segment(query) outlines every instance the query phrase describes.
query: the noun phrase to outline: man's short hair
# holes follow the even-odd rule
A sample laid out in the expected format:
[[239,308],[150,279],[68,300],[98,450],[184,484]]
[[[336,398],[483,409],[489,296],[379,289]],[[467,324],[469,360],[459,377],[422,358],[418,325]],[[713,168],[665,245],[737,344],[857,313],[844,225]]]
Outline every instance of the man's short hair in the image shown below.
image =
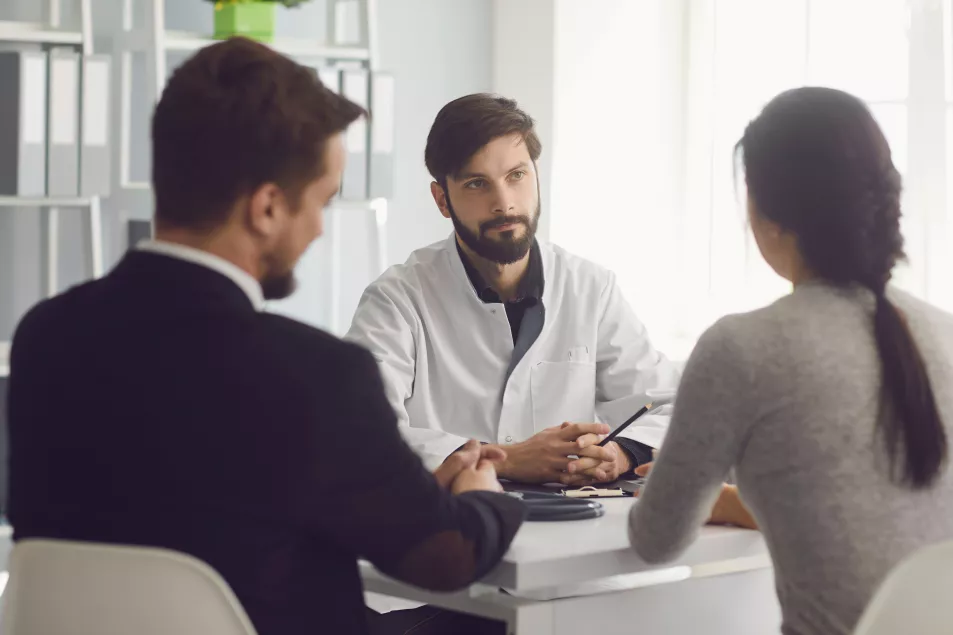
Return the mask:
[[519,134],[525,143],[531,159],[537,162],[542,150],[533,119],[525,112],[519,108],[515,100],[492,94],[478,93],[459,98],[445,105],[438,114],[430,130],[425,151],[425,162],[428,170],[435,181],[445,187],[447,176],[455,177],[478,151],[494,139],[513,134]]
[[327,140],[367,113],[362,108],[322,86],[315,71],[281,55],[266,46],[238,36],[203,48],[174,71],[163,92],[152,119],[152,169],[157,223],[178,227],[208,229],[225,221],[235,201],[265,183],[274,182],[284,189],[296,207],[304,186],[322,175],[322,161]]

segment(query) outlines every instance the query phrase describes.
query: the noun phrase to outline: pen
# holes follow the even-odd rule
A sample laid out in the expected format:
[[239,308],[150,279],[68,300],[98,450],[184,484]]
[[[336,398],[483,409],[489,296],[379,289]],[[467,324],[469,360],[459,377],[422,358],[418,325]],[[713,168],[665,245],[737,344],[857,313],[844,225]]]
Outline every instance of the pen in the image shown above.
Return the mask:
[[604,446],[620,434],[623,430],[640,417],[653,408],[653,404],[651,401],[642,408],[612,432],[597,445]]

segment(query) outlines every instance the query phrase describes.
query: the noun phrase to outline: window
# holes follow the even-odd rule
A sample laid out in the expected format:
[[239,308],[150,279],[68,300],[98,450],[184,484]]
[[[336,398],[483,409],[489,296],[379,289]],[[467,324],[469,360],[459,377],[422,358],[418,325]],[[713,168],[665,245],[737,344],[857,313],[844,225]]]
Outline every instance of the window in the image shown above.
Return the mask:
[[[746,125],[773,96],[786,89],[802,85],[823,85],[846,90],[865,100],[885,132],[905,182],[903,229],[910,263],[898,268],[894,283],[948,310],[953,310],[953,286],[946,272],[952,272],[953,204],[946,195],[946,181],[953,177],[953,167],[946,157],[953,149],[953,72],[945,61],[951,58],[952,0],[683,0],[681,14],[663,8],[654,19],[679,22],[679,46],[659,46],[654,55],[603,60],[622,77],[655,76],[659,65],[678,68],[676,86],[642,81],[641,106],[627,109],[634,119],[654,111],[643,103],[679,103],[678,117],[661,118],[656,122],[633,121],[632,127],[653,130],[640,146],[622,132],[612,161],[644,167],[612,187],[617,191],[658,191],[658,183],[677,182],[678,195],[653,197],[651,208],[633,216],[622,214],[568,224],[557,214],[553,220],[553,240],[615,269],[625,294],[648,327],[659,348],[677,358],[685,357],[703,330],[722,315],[763,306],[791,289],[764,264],[748,232],[742,174],[735,177],[734,148]],[[653,273],[658,285],[675,291],[658,300],[666,304],[645,309],[632,299],[646,296],[645,275],[624,266],[615,242],[604,235],[626,235],[633,227],[660,224],[666,240]],[[587,125],[585,120],[556,119],[555,180],[568,173],[561,141],[570,129]],[[586,95],[588,104],[598,104],[608,94],[596,83]],[[563,77],[557,44],[557,83]],[[583,146],[579,140],[571,153],[578,156]],[[559,183],[554,181],[554,200],[560,193]],[[681,151],[673,155],[670,144],[678,144]],[[651,161],[654,156],[677,160]],[[653,166],[644,170],[647,156]]]

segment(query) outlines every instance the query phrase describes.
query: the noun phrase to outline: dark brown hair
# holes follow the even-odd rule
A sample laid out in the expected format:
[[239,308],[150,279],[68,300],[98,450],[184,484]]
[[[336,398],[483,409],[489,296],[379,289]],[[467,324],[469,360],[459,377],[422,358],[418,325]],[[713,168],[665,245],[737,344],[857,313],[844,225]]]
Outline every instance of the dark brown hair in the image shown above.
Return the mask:
[[236,199],[265,183],[273,182],[285,189],[295,207],[304,185],[320,176],[326,140],[366,113],[361,107],[330,91],[320,83],[314,70],[298,64],[265,46],[244,38],[233,38],[201,49],[174,71],[163,92],[152,119],[152,177],[154,186],[157,223],[180,227],[208,229],[224,221]]
[[445,188],[447,176],[453,177],[461,171],[474,154],[494,139],[512,134],[520,134],[533,162],[537,161],[542,150],[540,141],[535,131],[533,119],[519,107],[514,100],[487,93],[479,93],[465,96],[450,102],[439,111],[428,136],[425,152],[425,163],[432,177]]
[[924,362],[901,313],[885,295],[894,265],[905,257],[900,229],[901,176],[892,162],[889,145],[865,103],[845,92],[826,88],[805,87],[788,91],[773,99],[746,129],[738,147],[742,152],[747,187],[758,213],[794,234],[806,265],[816,275],[835,285],[859,284],[870,289],[876,297],[874,331],[881,361],[886,408],[881,411],[881,430],[893,467],[901,459],[900,480],[918,488],[929,486],[938,476],[947,458],[947,439]]

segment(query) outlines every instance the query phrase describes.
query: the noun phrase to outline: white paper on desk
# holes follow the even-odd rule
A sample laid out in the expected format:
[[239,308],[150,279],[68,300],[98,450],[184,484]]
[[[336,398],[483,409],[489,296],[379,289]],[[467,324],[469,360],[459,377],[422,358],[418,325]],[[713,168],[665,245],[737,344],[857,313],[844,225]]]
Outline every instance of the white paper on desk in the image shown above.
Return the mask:
[[692,576],[692,568],[685,565],[630,574],[619,575],[578,584],[521,591],[506,590],[511,596],[532,600],[545,601],[631,590],[642,587],[682,581]]

